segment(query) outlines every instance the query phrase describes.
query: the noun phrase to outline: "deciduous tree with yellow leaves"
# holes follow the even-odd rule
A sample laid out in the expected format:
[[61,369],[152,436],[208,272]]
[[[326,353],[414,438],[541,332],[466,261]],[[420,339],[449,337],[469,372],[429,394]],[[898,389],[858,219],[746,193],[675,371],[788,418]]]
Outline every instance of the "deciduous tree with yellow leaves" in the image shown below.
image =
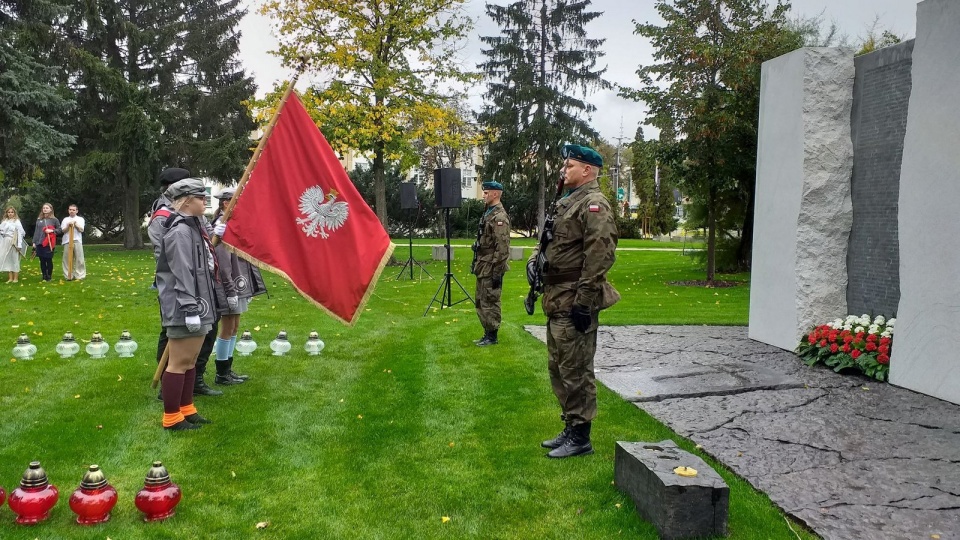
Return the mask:
[[261,9],[262,13],[272,18],[278,31],[280,46],[276,52],[289,67],[304,65],[305,70],[318,76],[323,82],[304,94],[304,102],[333,147],[338,150],[355,149],[372,154],[375,192],[375,210],[384,227],[388,226],[384,173],[386,160],[399,162],[404,169],[413,164],[417,154],[412,142],[418,139],[429,139],[445,127],[436,119],[450,116],[444,105],[446,94],[444,88],[473,81],[475,76],[459,66],[457,55],[462,38],[472,27],[472,20],[463,14],[462,7],[466,0],[268,0]]

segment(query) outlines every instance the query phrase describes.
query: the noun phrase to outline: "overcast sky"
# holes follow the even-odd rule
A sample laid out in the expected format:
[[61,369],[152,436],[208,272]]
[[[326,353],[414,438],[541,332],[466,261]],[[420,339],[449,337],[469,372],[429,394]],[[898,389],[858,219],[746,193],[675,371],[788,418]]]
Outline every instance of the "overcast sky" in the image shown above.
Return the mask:
[[[633,34],[634,26],[632,21],[662,23],[657,14],[652,0],[592,0],[592,10],[604,13],[587,26],[592,37],[606,39],[603,48],[605,55],[600,62],[608,67],[607,79],[622,86],[634,86],[639,82],[635,73],[638,65],[652,62],[652,49],[645,39]],[[915,37],[916,5],[915,0],[792,0],[792,14],[812,17],[821,14],[826,24],[832,21],[853,41],[867,33],[874,20],[879,19],[879,28],[888,29],[907,38]],[[241,24],[241,60],[248,71],[253,73],[261,95],[273,87],[274,82],[288,78],[291,72],[269,53],[277,44],[270,27],[270,20],[256,13],[259,0],[243,0],[250,11]],[[602,91],[589,96],[589,101],[598,107],[591,122],[604,138],[612,142],[623,133],[625,142],[631,140],[638,124],[644,122],[646,110],[643,104],[618,98],[615,91]],[[497,35],[497,28],[485,14],[485,0],[469,0],[466,5],[467,14],[475,20],[475,30],[466,40],[463,63],[472,69],[483,60],[478,35]],[[470,103],[474,109],[480,109],[484,86],[479,85],[470,91]],[[644,127],[648,139],[656,133],[651,127]],[[508,0],[497,0],[502,4]]]

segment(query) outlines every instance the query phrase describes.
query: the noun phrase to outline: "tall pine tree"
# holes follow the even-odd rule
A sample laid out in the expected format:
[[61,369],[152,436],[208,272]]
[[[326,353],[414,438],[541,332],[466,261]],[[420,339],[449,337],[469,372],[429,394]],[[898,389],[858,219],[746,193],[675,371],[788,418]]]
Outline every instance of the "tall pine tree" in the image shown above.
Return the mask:
[[65,75],[76,93],[79,107],[73,123],[79,143],[61,171],[63,183],[79,191],[78,198],[91,191],[119,193],[123,218],[123,243],[126,248],[142,247],[141,226],[143,203],[156,195],[153,179],[162,166],[178,165],[189,167],[195,176],[208,176],[222,182],[236,181],[249,156],[249,138],[253,125],[241,103],[253,96],[253,84],[237,63],[238,37],[235,28],[245,11],[237,9],[238,0],[203,0],[186,4],[169,0],[108,0],[99,2],[74,3],[63,30],[70,46],[71,66]]
[[560,170],[559,146],[565,142],[586,142],[596,139],[597,135],[587,122],[588,116],[595,108],[584,100],[589,91],[610,86],[603,78],[604,68],[597,68],[597,62],[603,54],[599,49],[604,39],[590,39],[585,26],[602,13],[589,11],[590,0],[569,2],[565,0],[519,0],[505,6],[487,3],[486,12],[500,27],[501,35],[480,37],[489,48],[482,50],[487,59],[480,66],[489,79],[484,110],[478,119],[488,131],[491,140],[483,168],[483,177],[509,183],[516,178],[530,191],[537,203],[537,221],[542,225],[545,209],[546,185],[554,186],[552,179]]
[[57,67],[51,64],[52,25],[62,12],[62,7],[54,3],[41,0],[0,0],[0,201],[5,200],[23,183],[38,178],[41,166],[68,153],[75,139],[63,129],[66,114],[73,105],[72,99],[56,83]]

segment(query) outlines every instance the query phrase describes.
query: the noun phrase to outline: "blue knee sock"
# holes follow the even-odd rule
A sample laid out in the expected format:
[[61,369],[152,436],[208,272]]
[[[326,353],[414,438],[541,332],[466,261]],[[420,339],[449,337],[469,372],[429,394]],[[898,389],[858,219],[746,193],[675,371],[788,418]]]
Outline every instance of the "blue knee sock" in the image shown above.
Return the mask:
[[229,343],[229,356],[227,357],[233,357],[236,343],[237,341],[237,335],[235,334],[230,338]]
[[218,337],[215,343],[216,361],[220,362],[228,360],[230,356],[231,346],[231,341],[227,339],[220,338]]

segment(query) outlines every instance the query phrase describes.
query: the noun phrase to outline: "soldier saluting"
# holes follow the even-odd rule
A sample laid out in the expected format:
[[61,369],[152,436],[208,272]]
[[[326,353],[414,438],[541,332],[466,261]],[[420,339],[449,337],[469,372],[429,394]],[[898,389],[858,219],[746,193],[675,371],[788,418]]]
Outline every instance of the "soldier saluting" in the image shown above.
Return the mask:
[[547,456],[555,459],[594,453],[590,440],[591,424],[597,413],[594,357],[596,350],[599,311],[611,306],[619,297],[606,280],[606,274],[614,263],[618,234],[611,206],[600,190],[597,178],[604,161],[598,152],[586,146],[564,145],[561,154],[564,159],[563,180],[564,195],[556,202],[552,237],[543,238],[527,264],[537,265],[539,251],[544,250],[543,267],[536,270],[542,274],[543,288],[542,308],[548,318],[547,325],[548,366],[552,388],[559,402],[565,427],[556,438],[542,442],[541,446],[552,449]]
[[493,180],[482,183],[484,201],[487,208],[479,221],[477,241],[473,244],[474,256],[471,272],[477,276],[476,290],[475,294],[477,315],[484,330],[484,336],[474,342],[479,346],[494,345],[498,343],[498,331],[501,321],[501,299],[503,276],[509,268],[510,221],[500,201],[503,190],[503,185]]

